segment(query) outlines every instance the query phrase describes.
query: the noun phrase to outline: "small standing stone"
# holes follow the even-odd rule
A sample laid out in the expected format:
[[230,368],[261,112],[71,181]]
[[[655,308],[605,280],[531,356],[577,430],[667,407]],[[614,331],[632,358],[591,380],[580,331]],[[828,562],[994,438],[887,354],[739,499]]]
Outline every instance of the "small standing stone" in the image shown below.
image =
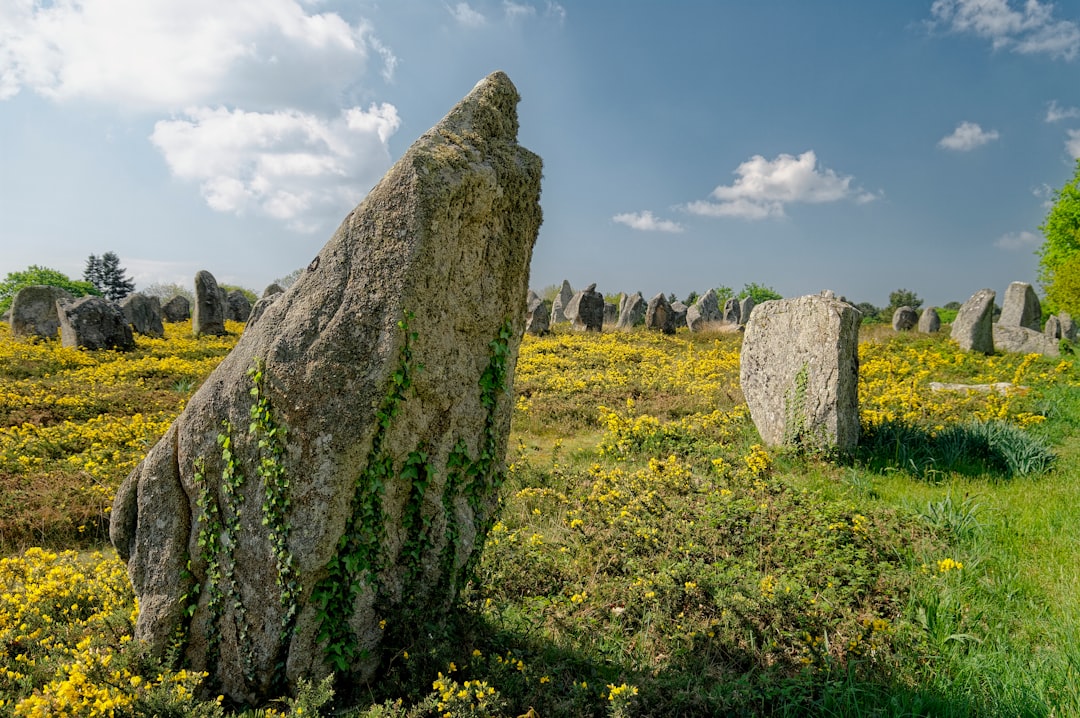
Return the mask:
[[164,337],[164,329],[159,298],[149,296],[136,292],[122,299],[119,306],[126,320],[131,326],[134,332],[146,336],[159,338]]
[[1002,305],[1002,311],[997,323],[1006,326],[1019,326],[1038,331],[1040,330],[1042,313],[1041,304],[1032,286],[1025,282],[1012,282],[1006,290]]
[[534,295],[532,301],[528,304],[525,316],[525,333],[537,336],[541,336],[549,332],[549,324],[550,314],[544,301],[538,296]]
[[162,306],[162,316],[164,321],[172,323],[186,321],[191,318],[190,303],[187,298],[181,295],[177,295],[172,298]]
[[1057,315],[1061,326],[1061,333],[1062,337],[1072,342],[1076,341],[1077,337],[1077,328],[1071,316],[1068,312],[1062,311]]
[[894,312],[892,319],[892,326],[895,331],[908,331],[917,325],[918,321],[918,315],[910,306],[903,306],[897,308]]
[[1048,318],[1043,331],[1048,338],[1056,341],[1062,339],[1062,329],[1060,320],[1057,316],[1053,315]]
[[673,312],[673,324],[677,327],[687,326],[687,318],[688,308],[682,301],[676,301],[671,303],[671,307]]
[[577,294],[571,304],[574,316],[571,324],[571,328],[578,331],[589,331],[598,332],[602,331],[605,308],[603,295],[595,290],[595,283],[590,285],[585,289]]
[[226,319],[239,322],[246,322],[251,314],[252,307],[251,303],[243,292],[239,290],[233,290],[226,295]]
[[195,302],[192,316],[193,332],[197,335],[223,335],[227,334],[224,323],[226,316],[225,302],[216,280],[210,272],[202,270],[196,274],[194,282],[195,292]]
[[920,333],[935,333],[940,331],[941,321],[936,307],[927,307],[920,315],[917,328]]
[[722,322],[729,324],[741,324],[740,305],[739,300],[734,297],[730,297],[725,302],[722,314]]
[[956,341],[963,350],[980,352],[986,354],[993,354],[994,350],[993,327],[993,315],[995,292],[990,289],[981,289],[972,295],[962,306],[952,324],[951,338]]
[[104,349],[113,349],[121,351],[129,351],[135,348],[132,330],[120,308],[115,304],[97,296],[87,296],[73,301],[65,300],[58,300],[57,307],[60,319],[61,344],[66,347],[79,347],[93,350]]
[[669,335],[675,333],[674,313],[665,295],[661,292],[652,298],[648,303],[645,315],[645,325],[647,329],[662,332]]
[[686,323],[691,332],[700,332],[719,322],[722,316],[719,307],[716,293],[714,289],[710,289],[704,294],[687,310]]
[[647,311],[647,305],[639,291],[631,295],[625,296],[621,307],[618,321],[616,325],[616,329],[621,330],[629,330],[644,323]]

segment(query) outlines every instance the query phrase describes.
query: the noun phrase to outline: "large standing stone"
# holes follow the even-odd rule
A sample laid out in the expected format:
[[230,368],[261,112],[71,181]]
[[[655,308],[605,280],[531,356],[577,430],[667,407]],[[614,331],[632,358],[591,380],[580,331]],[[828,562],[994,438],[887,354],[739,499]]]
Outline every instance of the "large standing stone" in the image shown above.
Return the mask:
[[895,309],[892,319],[892,328],[896,331],[907,331],[917,326],[919,317],[915,310],[909,306],[902,306]]
[[754,422],[763,440],[770,445],[796,445],[811,449],[849,453],[855,449],[859,434],[858,391],[858,333],[862,314],[848,303],[819,295],[809,296],[763,302],[753,310],[753,320],[747,323],[741,353],[740,381]]
[[550,313],[544,300],[538,296],[534,296],[534,298],[529,302],[525,316],[525,332],[532,335],[541,336],[549,332],[550,328]]
[[39,336],[49,338],[56,338],[61,322],[57,306],[57,300],[70,300],[74,297],[65,290],[58,287],[43,285],[32,285],[21,288],[14,296],[10,312],[10,324],[13,337]]
[[178,295],[173,297],[162,306],[162,316],[164,321],[172,323],[186,321],[191,318],[190,304],[187,298],[181,295]]
[[201,269],[194,278],[195,300],[192,316],[193,332],[197,335],[223,335],[227,334],[224,323],[226,316],[226,309],[225,300],[216,280],[210,272]]
[[722,312],[722,322],[729,324],[741,324],[740,305],[739,300],[734,297],[729,297],[725,302]]
[[941,321],[936,307],[928,307],[920,314],[917,326],[917,330],[921,333],[935,333],[940,331]]
[[78,347],[95,350],[100,349],[113,349],[121,351],[129,351],[135,348],[132,330],[119,306],[100,297],[94,296],[87,296],[74,300],[60,300],[56,302],[60,321],[61,344],[66,347]]
[[704,294],[687,310],[686,322],[691,332],[699,332],[720,321],[721,314],[715,289],[710,289]]
[[1033,288],[1029,283],[1021,282],[1012,282],[1007,289],[1002,304],[1002,311],[997,323],[1006,326],[1020,326],[1040,332],[1042,315],[1041,304]]
[[[208,691],[258,703],[304,677],[316,679],[335,669],[351,685],[371,680],[407,646],[425,644],[455,601],[494,519],[514,398],[510,389],[521,335],[532,248],[540,225],[541,159],[517,144],[517,92],[503,72],[487,77],[433,129],[422,135],[352,213],[289,291],[278,297],[189,401],[183,413],[119,489],[109,533],[128,570],[141,606],[135,634],[160,654],[181,631],[180,657],[196,671],[209,671]],[[216,440],[221,433],[231,434],[227,453]]]
[[575,295],[567,309],[566,316],[573,316],[571,328],[577,331],[586,331],[601,332],[604,320],[605,304],[603,295],[595,290],[595,283]]
[[621,303],[620,315],[616,325],[616,329],[625,331],[631,329],[644,323],[647,311],[647,305],[639,291],[632,295],[628,295]]
[[238,322],[247,322],[252,310],[252,305],[245,294],[239,290],[232,290],[226,296],[226,319]]
[[136,292],[129,295],[121,300],[119,305],[127,323],[131,325],[134,332],[147,336],[159,338],[164,337],[164,329],[159,298],[149,296]]
[[995,293],[992,289],[981,289],[972,295],[962,306],[952,324],[951,338],[956,341],[963,350],[992,354],[994,350],[992,325]]
[[665,295],[661,292],[652,298],[648,303],[645,315],[645,327],[650,330],[663,332],[665,334],[674,334],[676,329],[674,321],[674,313]]
[[559,292],[553,300],[550,320],[550,324],[553,325],[558,323],[570,321],[565,313],[565,309],[572,299],[574,295],[572,288],[568,281],[564,279]]
[[992,330],[995,348],[1002,351],[1028,354],[1035,353],[1055,357],[1059,356],[1059,342],[1049,337],[1041,331],[1019,326],[995,323]]

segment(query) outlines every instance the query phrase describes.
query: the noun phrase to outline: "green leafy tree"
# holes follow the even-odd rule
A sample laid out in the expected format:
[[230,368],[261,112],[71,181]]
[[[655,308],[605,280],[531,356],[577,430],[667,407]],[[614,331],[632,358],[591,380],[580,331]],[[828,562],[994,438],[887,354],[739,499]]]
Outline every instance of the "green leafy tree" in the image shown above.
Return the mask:
[[854,305],[862,315],[862,323],[867,324],[872,324],[881,321],[880,314],[882,310],[871,303],[867,302],[861,302]]
[[159,283],[148,284],[139,291],[147,296],[156,297],[163,303],[168,301],[177,296],[183,296],[191,303],[195,301],[193,289],[178,283]]
[[10,307],[16,293],[23,287],[37,285],[55,286],[65,290],[77,297],[88,295],[102,295],[90,282],[73,280],[59,271],[37,265],[32,265],[25,270],[9,273],[0,284],[0,313],[6,312]]
[[734,290],[725,285],[721,285],[715,288],[718,304],[722,307],[727,300],[735,296]]
[[[1048,299],[1049,309],[1053,311],[1068,310],[1066,305],[1059,302],[1070,302],[1075,306],[1075,298],[1071,299],[1065,285],[1075,285],[1075,275],[1065,268],[1068,263],[1073,269],[1077,265],[1069,262],[1080,252],[1080,159],[1078,159],[1074,176],[1062,189],[1055,192],[1053,204],[1044,222],[1039,228],[1046,240],[1038,251],[1040,270],[1039,276]],[[1060,281],[1062,287],[1054,287]]]
[[747,283],[737,296],[740,300],[750,296],[754,301],[755,305],[771,300],[777,300],[782,299],[782,295],[776,292],[773,288],[756,283]]
[[1074,317],[1080,317],[1080,252],[1077,252],[1058,266],[1054,274],[1054,278],[1047,291],[1047,304],[1053,307],[1053,311],[1065,311]]
[[699,294],[695,291],[691,291],[687,297],[683,302],[686,306],[693,306],[699,298]]
[[100,258],[92,254],[88,258],[84,274],[84,280],[92,284],[104,296],[111,301],[117,301],[131,294],[135,286],[134,282],[125,276],[126,270],[120,266],[119,256],[110,251],[103,254]]
[[901,307],[906,306],[916,311],[923,304],[923,300],[919,298],[915,292],[902,288],[889,293],[889,305],[886,309],[886,313],[891,317],[895,310]]
[[277,284],[282,288],[286,289],[296,282],[306,269],[307,268],[301,267],[282,277],[275,279],[273,283]]
[[253,290],[236,285],[223,284],[219,284],[219,287],[226,295],[234,291],[240,291],[248,300],[252,304],[258,301],[259,297]]

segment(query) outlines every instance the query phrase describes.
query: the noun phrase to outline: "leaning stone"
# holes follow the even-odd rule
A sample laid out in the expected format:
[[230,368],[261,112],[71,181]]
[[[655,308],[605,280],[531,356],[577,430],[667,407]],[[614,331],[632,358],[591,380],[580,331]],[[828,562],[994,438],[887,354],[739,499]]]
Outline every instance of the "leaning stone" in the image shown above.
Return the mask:
[[907,331],[915,327],[918,323],[919,316],[910,306],[903,306],[897,308],[894,312],[892,319],[892,328],[896,331]]
[[1051,315],[1047,320],[1043,330],[1046,337],[1052,340],[1057,341],[1062,338],[1062,329],[1060,320],[1057,316]]
[[722,322],[730,324],[741,324],[740,305],[738,298],[730,297],[725,302],[722,312]]
[[43,285],[32,285],[21,288],[13,298],[9,321],[13,337],[38,336],[48,338],[56,338],[61,322],[57,307],[57,300],[70,300],[74,297],[65,290],[58,287]]
[[541,336],[549,332],[550,328],[549,322],[550,318],[550,313],[544,300],[537,296],[528,306],[525,316],[525,333],[537,336]]
[[1003,325],[998,323],[993,325],[993,340],[995,348],[1001,351],[1028,354],[1034,353],[1052,357],[1058,357],[1060,353],[1058,341],[1050,338],[1042,332],[1025,327],[1012,325]]
[[146,336],[158,338],[164,337],[164,329],[159,298],[149,296],[136,292],[129,295],[121,300],[119,306],[126,320],[131,326],[134,332]]
[[1077,328],[1071,316],[1068,312],[1062,311],[1057,315],[1061,326],[1061,332],[1062,338],[1066,339],[1072,342],[1076,341],[1077,337]]
[[[571,328],[577,331],[584,331],[601,332],[603,326],[605,307],[603,295],[595,290],[595,284],[591,284],[584,290],[578,293],[572,301],[571,306],[573,317],[571,324]],[[566,315],[570,316],[571,310],[568,310]]]
[[940,331],[941,321],[936,307],[928,307],[920,314],[917,326],[917,330],[921,333],[935,333]]
[[239,290],[233,290],[226,295],[226,319],[238,322],[246,322],[251,313],[252,307],[251,303],[243,292]]
[[627,296],[623,302],[618,321],[616,325],[616,329],[625,331],[641,325],[645,322],[647,310],[647,305],[639,291],[631,295]]
[[570,321],[565,312],[565,307],[569,304],[575,294],[568,281],[564,279],[558,294],[557,294],[552,303],[550,325]]
[[226,316],[226,309],[225,300],[216,280],[210,272],[202,270],[196,273],[194,282],[195,294],[195,300],[192,316],[193,332],[197,335],[223,335],[227,334],[224,323]]
[[1041,304],[1033,288],[1029,283],[1021,282],[1012,282],[1007,289],[1003,300],[1001,313],[997,323],[1003,326],[1019,326],[1038,331],[1040,330],[1042,314]]
[[674,334],[676,329],[674,321],[674,313],[664,294],[661,292],[652,298],[647,305],[645,316],[645,327],[650,330],[659,331],[665,334]]
[[810,449],[851,453],[855,448],[859,437],[858,387],[858,333],[862,314],[848,303],[818,295],[764,302],[753,310],[753,321],[747,323],[741,351],[740,382],[753,420],[763,440],[769,445],[801,446]]
[[980,352],[986,354],[994,354],[994,342],[992,324],[995,294],[992,289],[981,289],[971,296],[962,306],[952,324],[951,338],[956,341],[963,350]]
[[749,295],[742,299],[739,304],[739,314],[741,324],[746,324],[749,320],[751,314],[756,304],[754,299]]
[[177,295],[172,298],[162,306],[162,317],[165,322],[176,323],[174,322],[186,321],[191,318],[190,304],[187,298],[181,295]]
[[[188,402],[182,414],[121,486],[111,514],[110,537],[127,566],[140,608],[134,635],[160,657],[173,644],[176,659],[195,671],[208,671],[205,691],[239,703],[261,705],[305,679],[317,681],[332,671],[357,688],[378,679],[378,669],[439,632],[472,570],[496,510],[514,398],[511,386],[521,334],[531,254],[540,224],[541,159],[517,144],[517,92],[504,73],[495,73],[477,85],[436,127],[421,136],[350,215],[293,286],[270,305]],[[225,452],[217,436],[230,436]]]
[[74,300],[58,300],[57,305],[60,321],[61,344],[66,347],[77,347],[94,350],[105,349],[112,349],[120,351],[129,351],[135,348],[132,330],[120,308],[115,304],[97,296],[87,296]]

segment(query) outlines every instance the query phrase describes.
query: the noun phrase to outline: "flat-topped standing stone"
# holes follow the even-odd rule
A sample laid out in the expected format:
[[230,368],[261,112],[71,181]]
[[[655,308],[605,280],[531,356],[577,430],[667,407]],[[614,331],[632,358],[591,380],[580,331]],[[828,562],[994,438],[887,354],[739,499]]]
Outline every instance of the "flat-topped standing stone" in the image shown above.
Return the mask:
[[226,304],[224,296],[212,274],[204,270],[200,270],[195,276],[194,282],[195,294],[195,299],[192,317],[193,333],[197,335],[223,335],[227,334],[224,323],[226,316]]
[[1037,331],[1041,330],[1041,319],[1042,315],[1041,304],[1033,288],[1029,283],[1021,282],[1012,282],[1007,289],[1003,300],[1001,313],[997,323],[1006,326],[1020,326]]
[[129,351],[135,348],[132,330],[119,306],[101,297],[93,296],[86,296],[75,300],[57,300],[57,307],[60,320],[61,344],[66,347],[77,347],[94,350],[103,349],[112,349],[120,351]]
[[[530,259],[540,223],[541,158],[517,145],[517,91],[503,72],[481,81],[440,123],[420,137],[346,220],[293,286],[273,303],[193,396],[184,411],[120,488],[112,512],[110,537],[127,566],[141,607],[135,633],[160,655],[180,632],[180,657],[196,671],[208,671],[207,691],[258,704],[303,678],[317,680],[333,669],[349,687],[372,680],[407,647],[426,642],[451,609],[494,519],[514,398],[510,389],[523,325]],[[226,457],[216,436],[232,434]],[[197,601],[184,602],[198,584]]]
[[164,329],[159,298],[149,296],[136,292],[129,295],[120,301],[120,308],[126,320],[131,326],[134,332],[147,336],[159,338],[164,337]]
[[644,323],[647,311],[647,305],[639,291],[632,295],[626,296],[621,303],[620,313],[616,328],[620,330],[629,330]]
[[941,321],[936,307],[928,307],[920,314],[917,326],[917,330],[921,333],[935,333],[939,331],[941,326]]
[[172,323],[189,320],[191,318],[190,303],[186,297],[179,295],[173,297],[161,307],[163,321]]
[[896,331],[907,331],[915,327],[918,323],[919,317],[915,310],[908,306],[897,307],[892,318],[892,328]]
[[674,334],[676,330],[674,319],[674,313],[665,295],[661,292],[648,301],[645,316],[645,327],[650,330],[659,331],[665,334]]
[[569,320],[565,313],[565,308],[571,301],[574,295],[572,288],[568,281],[564,279],[559,292],[553,300],[552,305],[550,321],[551,325],[568,321]]
[[763,440],[770,445],[797,445],[810,449],[849,453],[855,449],[859,434],[858,391],[858,332],[862,314],[848,303],[819,295],[811,295],[798,298],[767,301],[757,306],[747,324],[741,352],[740,381],[753,420]]
[[61,322],[57,306],[58,300],[72,300],[73,296],[65,290],[58,287],[43,285],[32,285],[21,288],[14,296],[10,312],[10,324],[13,337],[39,336],[52,339],[56,338]]
[[971,296],[962,306],[952,324],[951,338],[956,341],[963,350],[992,354],[994,350],[992,323],[995,293],[992,289],[981,289]]

